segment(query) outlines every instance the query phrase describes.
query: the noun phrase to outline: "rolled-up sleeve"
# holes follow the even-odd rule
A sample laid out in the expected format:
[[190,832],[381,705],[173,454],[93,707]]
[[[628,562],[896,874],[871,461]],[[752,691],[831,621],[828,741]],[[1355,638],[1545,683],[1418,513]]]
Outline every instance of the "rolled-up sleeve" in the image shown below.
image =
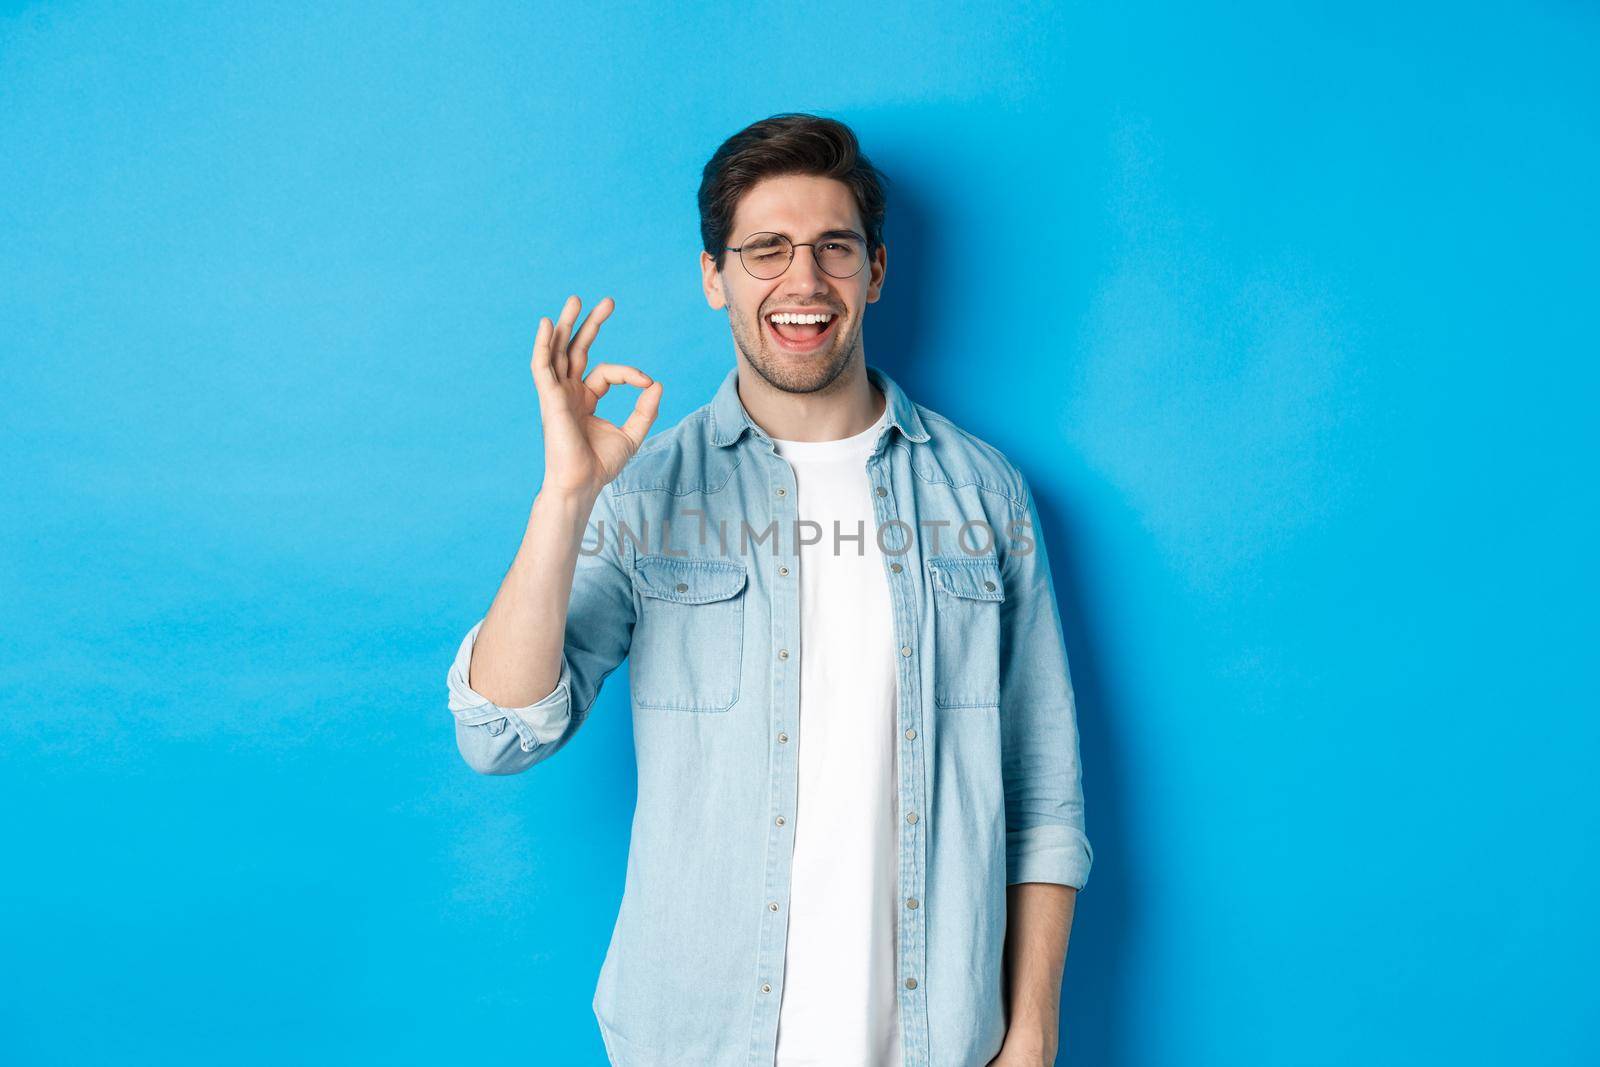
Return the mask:
[[551,694],[525,707],[510,708],[497,705],[471,688],[468,682],[473,647],[484,620],[479,620],[463,639],[448,675],[448,706],[455,719],[458,747],[463,758],[475,769],[486,774],[503,774],[519,772],[536,762],[531,754],[539,747],[557,741],[566,733],[571,717],[571,668],[563,652],[559,679]]
[[1020,496],[1013,502],[1011,527],[999,541],[1004,546],[1001,669],[1001,738],[1007,838],[1007,883],[1048,882],[1082,888],[1087,882],[1094,855],[1086,833],[1076,709],[1061,621],[1048,558],[1031,489],[1019,471],[1016,476]]
[[524,707],[498,706],[469,685],[472,652],[484,619],[478,620],[464,636],[447,674],[448,706],[454,720],[458,748],[463,759],[477,772],[493,775],[517,774],[550,757],[568,742],[583,723],[606,678],[620,664],[629,649],[636,615],[630,563],[618,536],[615,502],[610,484],[601,492],[584,534],[584,547],[577,559],[568,610],[558,679],[550,694]]

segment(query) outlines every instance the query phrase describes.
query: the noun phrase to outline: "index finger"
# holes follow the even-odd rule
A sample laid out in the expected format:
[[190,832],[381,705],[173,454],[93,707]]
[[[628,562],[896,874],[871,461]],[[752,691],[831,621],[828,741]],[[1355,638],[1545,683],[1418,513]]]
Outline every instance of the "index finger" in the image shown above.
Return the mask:
[[584,380],[585,386],[593,393],[597,400],[605,395],[612,384],[631,384],[643,389],[653,384],[653,379],[637,368],[631,366],[611,363],[600,363],[595,366]]

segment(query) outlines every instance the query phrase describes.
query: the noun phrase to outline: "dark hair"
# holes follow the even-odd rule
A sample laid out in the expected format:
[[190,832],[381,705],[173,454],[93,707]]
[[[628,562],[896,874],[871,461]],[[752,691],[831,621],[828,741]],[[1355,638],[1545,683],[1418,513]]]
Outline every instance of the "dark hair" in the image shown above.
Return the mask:
[[861,151],[855,133],[841,121],[801,112],[778,113],[747,126],[724,141],[705,165],[698,195],[703,246],[721,271],[737,204],[747,190],[765,178],[792,174],[807,174],[837,179],[851,188],[864,226],[869,260],[881,243],[886,201],[883,187],[888,180]]

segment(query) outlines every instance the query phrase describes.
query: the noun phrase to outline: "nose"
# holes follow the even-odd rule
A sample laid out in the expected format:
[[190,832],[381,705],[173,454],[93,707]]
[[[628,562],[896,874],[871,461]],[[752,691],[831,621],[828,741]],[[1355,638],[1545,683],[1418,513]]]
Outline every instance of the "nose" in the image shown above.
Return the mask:
[[792,257],[785,274],[795,277],[799,281],[812,283],[814,288],[821,288],[826,284],[821,281],[828,276],[821,270],[815,255],[815,246],[809,244],[794,247]]

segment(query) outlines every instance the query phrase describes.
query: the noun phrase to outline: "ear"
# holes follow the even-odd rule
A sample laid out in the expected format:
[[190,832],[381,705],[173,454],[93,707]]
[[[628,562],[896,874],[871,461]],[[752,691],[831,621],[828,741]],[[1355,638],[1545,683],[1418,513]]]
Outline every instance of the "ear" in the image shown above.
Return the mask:
[[712,309],[717,310],[725,308],[728,302],[722,288],[722,276],[716,265],[715,258],[703,250],[700,256],[703,288],[708,304]]
[[880,244],[876,250],[869,265],[870,276],[866,299],[868,303],[875,302],[879,299],[886,274],[886,268],[887,248],[886,244]]

